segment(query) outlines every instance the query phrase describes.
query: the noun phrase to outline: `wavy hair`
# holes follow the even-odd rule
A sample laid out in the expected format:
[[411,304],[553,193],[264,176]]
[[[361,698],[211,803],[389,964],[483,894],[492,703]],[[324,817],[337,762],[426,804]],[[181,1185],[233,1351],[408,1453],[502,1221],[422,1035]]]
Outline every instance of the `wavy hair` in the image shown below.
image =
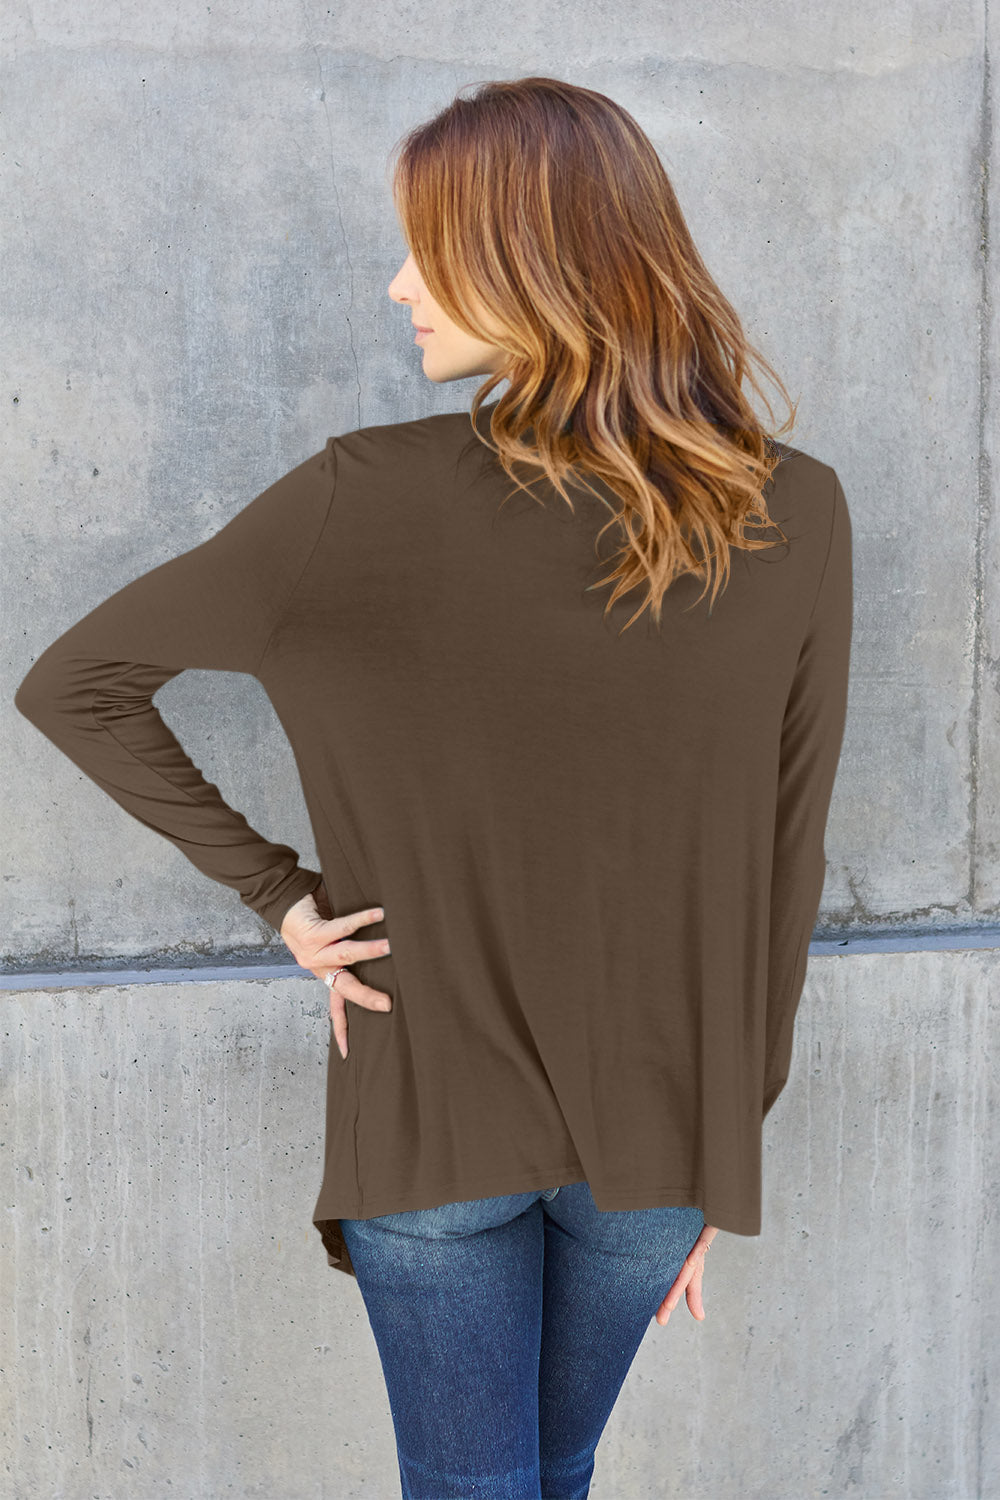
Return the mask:
[[[507,358],[475,393],[470,416],[477,438],[494,452],[518,489],[531,493],[515,468],[541,469],[573,512],[568,483],[598,494],[583,476],[590,474],[605,483],[621,505],[601,531],[620,523],[625,536],[616,570],[590,587],[614,586],[605,609],[646,580],[649,593],[625,629],[648,607],[659,626],[663,594],[676,576],[689,572],[714,582],[711,604],[730,571],[730,546],[755,551],[777,543],[745,535],[747,528],[774,527],[763,492],[783,448],[760,423],[742,390],[744,379],[763,396],[750,361],[771,377],[788,402],[790,415],[778,432],[789,431],[797,408],[771,365],[749,345],[737,314],[711,277],[691,237],[671,183],[652,143],[629,113],[606,95],[556,79],[535,76],[483,83],[401,138],[391,188],[403,232],[429,292],[451,319],[469,334],[503,349]],[[503,379],[510,383],[491,413],[488,443],[477,420],[482,404]]]

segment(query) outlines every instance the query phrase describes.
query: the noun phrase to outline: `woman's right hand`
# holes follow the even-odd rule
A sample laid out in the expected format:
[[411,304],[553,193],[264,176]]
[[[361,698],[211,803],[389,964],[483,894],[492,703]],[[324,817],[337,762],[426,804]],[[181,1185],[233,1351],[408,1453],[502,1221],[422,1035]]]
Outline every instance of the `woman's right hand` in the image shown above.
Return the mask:
[[[384,914],[382,907],[334,917],[323,883],[290,907],[281,923],[280,934],[300,967],[310,970],[325,983],[325,976],[338,968],[364,959],[383,956],[391,951],[388,939],[351,941],[351,935],[359,928],[381,920]],[[365,984],[347,969],[337,975],[334,985],[329,987],[330,1013],[337,1045],[344,1059],[348,1054],[347,1000],[375,1011],[389,1011],[392,997]]]

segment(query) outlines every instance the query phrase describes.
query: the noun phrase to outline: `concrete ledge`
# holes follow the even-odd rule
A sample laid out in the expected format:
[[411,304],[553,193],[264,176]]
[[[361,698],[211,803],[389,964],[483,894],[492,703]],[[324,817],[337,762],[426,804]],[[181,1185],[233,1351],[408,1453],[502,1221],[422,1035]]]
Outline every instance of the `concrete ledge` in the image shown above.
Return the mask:
[[[123,967],[100,965],[44,971],[20,969],[0,973],[0,991],[39,991],[162,984],[215,983],[237,980],[270,981],[297,978],[315,979],[311,972],[294,964],[263,961],[235,962],[215,962],[195,967],[163,965]],[[993,949],[1000,950],[1000,925],[915,934],[907,932],[842,937],[828,936],[810,942],[809,957],[841,955]]]

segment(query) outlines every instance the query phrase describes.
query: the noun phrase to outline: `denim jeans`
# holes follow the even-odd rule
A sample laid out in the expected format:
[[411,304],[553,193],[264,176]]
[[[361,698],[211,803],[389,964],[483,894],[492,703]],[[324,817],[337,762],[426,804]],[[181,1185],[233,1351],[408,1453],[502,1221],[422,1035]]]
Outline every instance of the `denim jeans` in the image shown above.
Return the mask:
[[383,1368],[394,1428],[403,1500],[579,1500],[589,1494],[596,1448],[644,1334],[705,1224],[700,1208],[674,1206],[603,1212],[597,1209],[586,1181],[570,1185],[340,1222]]

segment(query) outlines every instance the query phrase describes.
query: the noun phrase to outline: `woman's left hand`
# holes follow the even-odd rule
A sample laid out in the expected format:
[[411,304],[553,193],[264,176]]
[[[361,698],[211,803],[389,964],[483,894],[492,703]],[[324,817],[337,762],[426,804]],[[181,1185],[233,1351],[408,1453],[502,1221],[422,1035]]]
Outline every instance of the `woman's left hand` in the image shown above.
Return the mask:
[[718,1232],[717,1228],[705,1225],[687,1257],[674,1283],[655,1316],[657,1322],[665,1327],[671,1313],[679,1302],[682,1294],[686,1292],[687,1302],[692,1315],[699,1320],[704,1320],[705,1315],[701,1291],[704,1259],[707,1249]]

